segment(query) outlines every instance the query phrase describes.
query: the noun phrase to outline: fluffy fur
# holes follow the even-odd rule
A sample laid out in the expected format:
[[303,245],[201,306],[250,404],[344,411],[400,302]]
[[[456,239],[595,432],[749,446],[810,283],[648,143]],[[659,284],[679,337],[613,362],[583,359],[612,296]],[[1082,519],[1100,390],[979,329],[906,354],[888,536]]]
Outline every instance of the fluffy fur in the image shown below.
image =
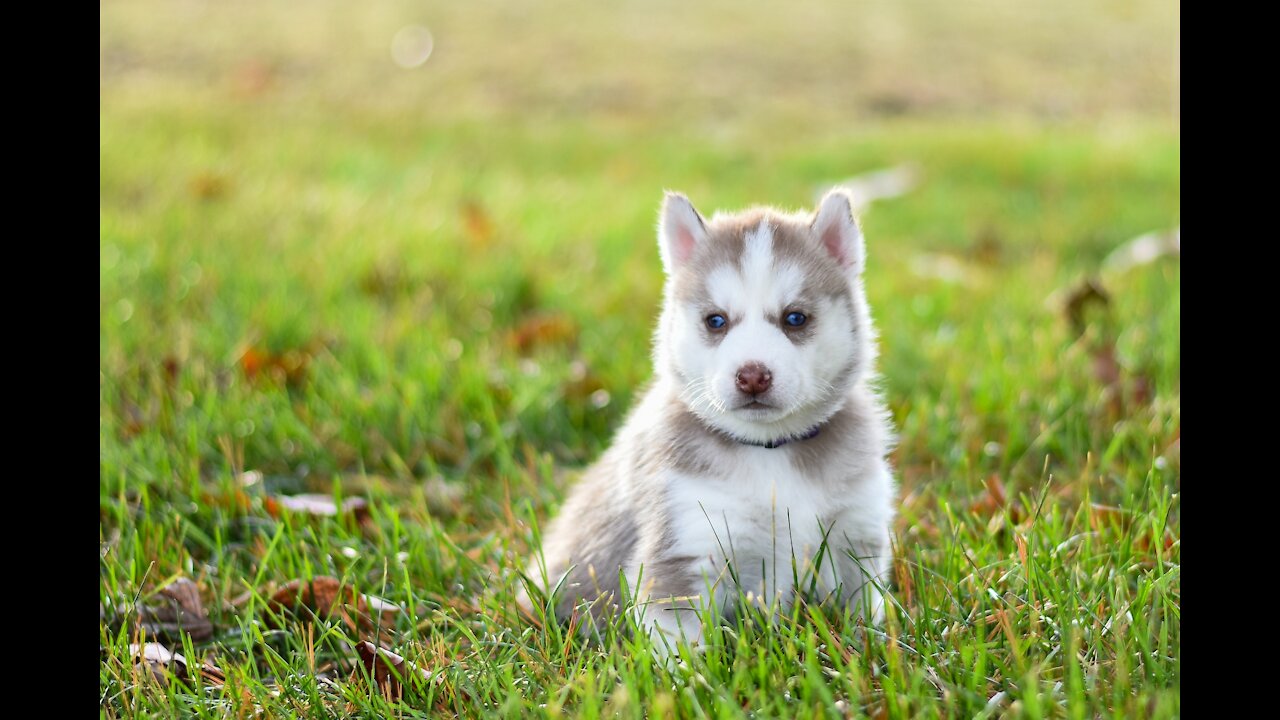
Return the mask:
[[[659,248],[667,275],[663,308],[654,339],[654,379],[604,455],[585,473],[544,535],[543,556],[532,559],[528,575],[553,599],[561,620],[577,611],[592,619],[620,608],[629,609],[650,633],[696,645],[703,639],[698,608],[731,611],[738,599],[786,606],[800,590],[814,587],[879,620],[891,558],[889,530],[894,511],[895,487],[886,457],[892,438],[887,413],[872,387],[876,339],[863,289],[864,245],[847,193],[833,189],[813,213],[787,213],[764,207],[704,219],[682,194],[667,193],[659,222]],[[769,382],[765,392],[741,379],[747,367],[765,367]],[[806,317],[801,325],[786,322],[797,311]],[[722,315],[724,327],[711,327],[711,315]]]

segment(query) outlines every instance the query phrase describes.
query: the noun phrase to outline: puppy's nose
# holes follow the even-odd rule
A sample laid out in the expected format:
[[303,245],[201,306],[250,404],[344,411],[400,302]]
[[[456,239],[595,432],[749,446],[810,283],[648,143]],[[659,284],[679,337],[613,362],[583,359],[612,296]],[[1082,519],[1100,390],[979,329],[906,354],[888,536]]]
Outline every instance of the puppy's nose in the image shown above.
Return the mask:
[[770,388],[772,376],[768,368],[757,362],[750,362],[741,367],[736,373],[736,386],[740,391],[754,396],[764,393]]

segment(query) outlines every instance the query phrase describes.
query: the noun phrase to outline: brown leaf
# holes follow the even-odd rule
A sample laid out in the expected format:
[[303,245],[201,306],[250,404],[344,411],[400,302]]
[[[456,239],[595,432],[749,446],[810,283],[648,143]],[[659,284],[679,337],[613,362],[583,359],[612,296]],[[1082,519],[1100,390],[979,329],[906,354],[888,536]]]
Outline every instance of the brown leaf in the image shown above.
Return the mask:
[[276,382],[295,386],[301,384],[306,378],[311,355],[309,350],[292,349],[278,353],[255,347],[249,347],[237,358],[243,374],[250,379],[264,377]]
[[1145,374],[1138,374],[1133,377],[1132,388],[1132,399],[1135,405],[1143,406],[1150,404],[1153,398],[1152,380]]
[[1107,387],[1116,387],[1121,381],[1121,368],[1116,357],[1114,346],[1110,343],[1104,343],[1094,351],[1092,358],[1094,376],[1100,383]]
[[262,60],[256,59],[248,59],[237,66],[233,72],[232,83],[235,94],[246,99],[254,98],[265,93],[275,85],[276,77],[276,72],[272,65]]
[[462,206],[464,225],[470,243],[477,248],[485,248],[489,246],[494,234],[493,224],[484,208],[479,202],[472,200],[467,200]]
[[987,478],[986,487],[989,495],[997,507],[1003,507],[1008,504],[1007,495],[1005,489],[998,475],[993,473]]
[[213,634],[213,626],[208,618],[200,598],[197,584],[187,578],[180,578],[159,591],[154,602],[138,608],[139,624],[151,635],[173,641],[179,640],[184,632],[195,641],[208,640]]
[[218,508],[235,511],[241,513],[248,513],[253,504],[252,500],[249,495],[239,488],[234,488],[229,491],[219,490],[201,493],[201,502],[205,507]]
[[1156,539],[1154,530],[1148,529],[1137,537],[1134,543],[1134,548],[1143,553],[1149,552],[1156,545],[1161,545],[1165,551],[1170,550],[1177,539],[1170,530],[1165,530],[1160,539]]
[[1110,307],[1110,296],[1097,278],[1089,277],[1066,293],[1063,303],[1063,309],[1072,327],[1074,333],[1078,336],[1084,333],[1086,325],[1085,314],[1090,305],[1097,305],[1103,308]]
[[998,475],[992,474],[985,480],[985,492],[970,503],[970,510],[979,515],[988,517],[998,515],[1007,504],[1007,496],[1003,485]]
[[225,601],[224,606],[230,610],[237,610],[241,608],[251,600],[257,594],[252,590],[246,590],[238,595]]
[[1010,503],[1006,490],[999,476],[993,473],[985,481],[985,492],[969,504],[969,511],[979,516],[988,518],[987,531],[993,534],[1003,531],[1006,526],[1006,518],[1015,525],[1022,520],[1023,513],[1019,506]]
[[175,383],[181,370],[181,362],[176,356],[168,355],[163,360],[161,365],[166,381],[171,385]]
[[160,643],[146,643],[144,644],[131,644],[129,651],[136,665],[146,667],[157,681],[166,682],[172,678],[185,679],[193,679],[199,675],[207,684],[222,685],[225,681],[225,674],[215,665],[206,661],[196,666],[179,653],[173,652]]
[[1148,374],[1141,372],[1126,372],[1118,360],[1114,345],[1110,342],[1101,342],[1091,351],[1093,376],[1104,387],[1104,397],[1112,414],[1117,417],[1123,415],[1127,399],[1136,408],[1151,404],[1154,395],[1153,382]]
[[229,189],[230,183],[225,177],[211,172],[204,172],[194,175],[189,182],[189,190],[194,197],[203,201],[209,201],[219,199],[225,196]]
[[571,319],[562,314],[541,313],[533,315],[527,318],[508,334],[508,344],[523,354],[536,347],[554,344],[569,344],[577,338],[577,328]]
[[994,227],[988,226],[982,229],[975,240],[974,244],[969,249],[969,253],[972,259],[980,264],[991,266],[999,264],[1003,253],[1003,247],[998,230]]
[[267,606],[270,611],[276,614],[295,612],[304,608],[321,617],[327,617],[334,611],[335,607],[348,604],[357,607],[361,607],[362,598],[353,588],[345,586],[337,579],[330,576],[318,576],[309,581],[300,579],[289,582],[273,594]]
[[369,517],[368,502],[361,497],[350,497],[345,499],[340,507],[334,502],[332,496],[324,494],[302,494],[290,496],[273,496],[266,505],[268,512],[274,516],[279,516],[281,510],[321,517],[349,516],[361,523]]
[[174,600],[185,610],[195,615],[204,617],[204,611],[197,584],[186,578],[179,578],[160,590],[159,594]]
[[325,618],[337,613],[348,627],[358,631],[379,628],[394,620],[394,615],[402,611],[399,606],[376,596],[359,594],[353,587],[344,585],[337,579],[330,576],[320,576],[308,581],[299,579],[289,582],[274,593],[267,604],[269,622],[288,614],[299,615],[304,608],[317,617]]
[[411,692],[420,690],[432,679],[432,674],[408,661],[400,655],[379,647],[368,641],[362,641],[355,646],[360,657],[364,672],[358,668],[352,678],[352,682],[359,682],[370,677],[381,691],[390,693],[392,697],[398,698],[403,696],[406,688]]

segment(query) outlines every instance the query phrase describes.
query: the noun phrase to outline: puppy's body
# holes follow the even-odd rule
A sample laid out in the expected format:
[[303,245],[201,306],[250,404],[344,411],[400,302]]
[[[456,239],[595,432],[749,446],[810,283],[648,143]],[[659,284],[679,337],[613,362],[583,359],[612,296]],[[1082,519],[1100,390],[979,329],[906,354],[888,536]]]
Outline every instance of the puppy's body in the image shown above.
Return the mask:
[[[655,378],[603,457],[586,472],[545,534],[543,558],[533,560],[530,576],[556,595],[556,614],[563,619],[586,600],[594,617],[621,605],[634,608],[648,630],[695,643],[702,637],[696,607],[729,608],[740,591],[753,601],[789,603],[795,592],[812,588],[879,616],[882,603],[878,587],[888,578],[894,485],[885,457],[891,441],[887,414],[869,383],[875,358],[874,334],[862,286],[863,242],[844,193],[832,192],[812,217],[760,208],[704,221],[682,195],[667,195],[660,230],[660,247],[668,275],[663,312],[655,337]],[[620,572],[631,594],[624,597]]]

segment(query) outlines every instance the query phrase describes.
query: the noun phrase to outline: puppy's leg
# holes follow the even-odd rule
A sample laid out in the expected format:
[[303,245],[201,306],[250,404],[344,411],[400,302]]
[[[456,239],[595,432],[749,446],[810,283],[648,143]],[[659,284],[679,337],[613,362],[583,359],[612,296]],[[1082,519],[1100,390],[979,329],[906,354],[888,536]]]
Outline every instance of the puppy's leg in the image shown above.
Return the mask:
[[870,624],[879,624],[883,621],[885,599],[883,590],[888,585],[892,563],[888,538],[854,539],[842,533],[838,541],[833,543],[835,547],[834,560],[840,584],[839,598],[854,615],[860,615]]
[[634,609],[638,626],[647,633],[657,654],[666,659],[677,643],[684,642],[693,650],[703,650],[704,633],[701,616],[711,607],[712,598],[702,579],[700,564],[693,557],[655,557],[642,564],[637,575],[638,584]]

